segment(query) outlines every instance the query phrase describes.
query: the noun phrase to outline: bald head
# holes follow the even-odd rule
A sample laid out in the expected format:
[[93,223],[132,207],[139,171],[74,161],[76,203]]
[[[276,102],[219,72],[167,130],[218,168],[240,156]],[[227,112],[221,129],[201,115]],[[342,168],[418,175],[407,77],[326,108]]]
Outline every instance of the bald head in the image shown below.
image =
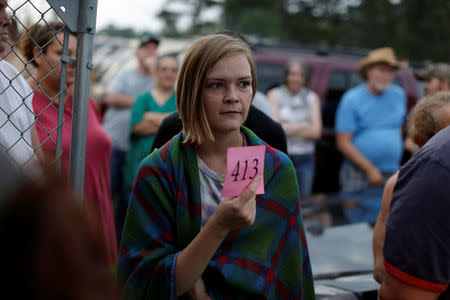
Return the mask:
[[422,101],[417,104],[412,113],[411,121],[414,126],[414,142],[420,147],[424,145],[432,136],[442,129],[450,126],[450,92],[441,92],[425,97]]

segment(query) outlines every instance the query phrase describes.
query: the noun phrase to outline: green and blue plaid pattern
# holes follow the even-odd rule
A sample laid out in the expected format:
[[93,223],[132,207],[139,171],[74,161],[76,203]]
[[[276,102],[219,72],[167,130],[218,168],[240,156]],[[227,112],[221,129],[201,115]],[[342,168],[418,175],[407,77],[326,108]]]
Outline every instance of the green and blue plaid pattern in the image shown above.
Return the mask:
[[[256,220],[252,226],[229,234],[215,253],[203,275],[203,279],[210,294],[216,299],[314,299],[313,280],[305,235],[300,212],[299,190],[293,165],[285,154],[269,146],[258,138],[255,134],[243,126],[242,131],[246,137],[249,145],[266,145],[264,176],[265,194],[256,196],[257,205]],[[170,299],[170,290],[171,274],[175,255],[186,247],[199,232],[201,223],[201,209],[200,186],[196,154],[193,144],[183,143],[183,135],[179,134],[160,149],[155,151],[142,161],[134,186],[127,214],[120,251],[118,275],[124,289],[124,295],[129,299]]]

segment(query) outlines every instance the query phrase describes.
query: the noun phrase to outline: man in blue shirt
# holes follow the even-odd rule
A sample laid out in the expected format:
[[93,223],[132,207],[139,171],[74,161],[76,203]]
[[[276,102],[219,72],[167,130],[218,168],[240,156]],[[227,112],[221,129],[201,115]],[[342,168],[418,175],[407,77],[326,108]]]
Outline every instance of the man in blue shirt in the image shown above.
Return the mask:
[[381,204],[381,198],[385,180],[398,170],[403,152],[403,145],[401,129],[406,113],[406,97],[402,88],[393,84],[395,71],[399,66],[392,48],[380,48],[370,52],[368,56],[360,62],[359,72],[366,82],[346,92],[340,101],[336,115],[336,122],[335,127],[337,134],[336,139],[337,147],[345,158],[340,173],[341,196],[347,199],[356,200],[358,205],[354,208],[346,210],[346,215],[352,223],[363,222],[375,223]]

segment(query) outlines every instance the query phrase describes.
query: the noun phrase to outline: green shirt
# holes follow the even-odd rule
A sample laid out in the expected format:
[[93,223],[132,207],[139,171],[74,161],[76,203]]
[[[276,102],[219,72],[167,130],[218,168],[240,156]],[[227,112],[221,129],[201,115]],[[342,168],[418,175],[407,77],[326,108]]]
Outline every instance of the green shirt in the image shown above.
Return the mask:
[[138,123],[142,121],[144,113],[148,112],[163,113],[170,113],[176,111],[176,107],[175,92],[162,106],[157,102],[149,92],[141,94],[137,99],[132,108],[130,125],[129,129],[130,133],[129,149],[126,155],[125,163],[123,169],[123,178],[125,190],[131,190],[140,163],[150,152],[155,135],[154,134],[146,135],[138,135],[132,133],[133,127]]

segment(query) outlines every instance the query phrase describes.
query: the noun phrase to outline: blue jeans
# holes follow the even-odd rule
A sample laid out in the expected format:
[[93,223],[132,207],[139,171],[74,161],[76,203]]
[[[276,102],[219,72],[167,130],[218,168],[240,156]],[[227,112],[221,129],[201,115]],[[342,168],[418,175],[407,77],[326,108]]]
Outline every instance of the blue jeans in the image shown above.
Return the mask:
[[295,168],[301,197],[308,196],[312,194],[312,189],[314,177],[315,169],[315,158],[314,153],[308,153],[310,154],[290,155],[291,159]]
[[360,223],[367,222],[372,224],[375,223],[379,212],[381,208],[381,200],[384,188],[382,187],[377,187],[371,186],[361,190],[349,192],[349,191],[340,193],[341,197],[345,199],[357,201],[357,206],[354,208],[344,210],[346,216],[351,223]]
[[[358,205],[354,208],[346,209],[345,214],[351,223],[358,223],[367,222],[372,224],[375,223],[381,208],[381,201],[384,189],[384,186],[379,187],[371,186],[368,181],[366,175],[358,169],[352,165],[342,165],[340,173],[341,189],[340,196],[345,199],[350,200],[356,200]],[[394,173],[390,172],[382,173],[385,182]]]
[[111,157],[111,188],[114,205],[115,222],[116,232],[118,242],[120,242],[127,209],[128,205],[128,200],[127,193],[123,189],[123,174],[122,170],[125,160],[126,152],[119,149],[113,147]]

